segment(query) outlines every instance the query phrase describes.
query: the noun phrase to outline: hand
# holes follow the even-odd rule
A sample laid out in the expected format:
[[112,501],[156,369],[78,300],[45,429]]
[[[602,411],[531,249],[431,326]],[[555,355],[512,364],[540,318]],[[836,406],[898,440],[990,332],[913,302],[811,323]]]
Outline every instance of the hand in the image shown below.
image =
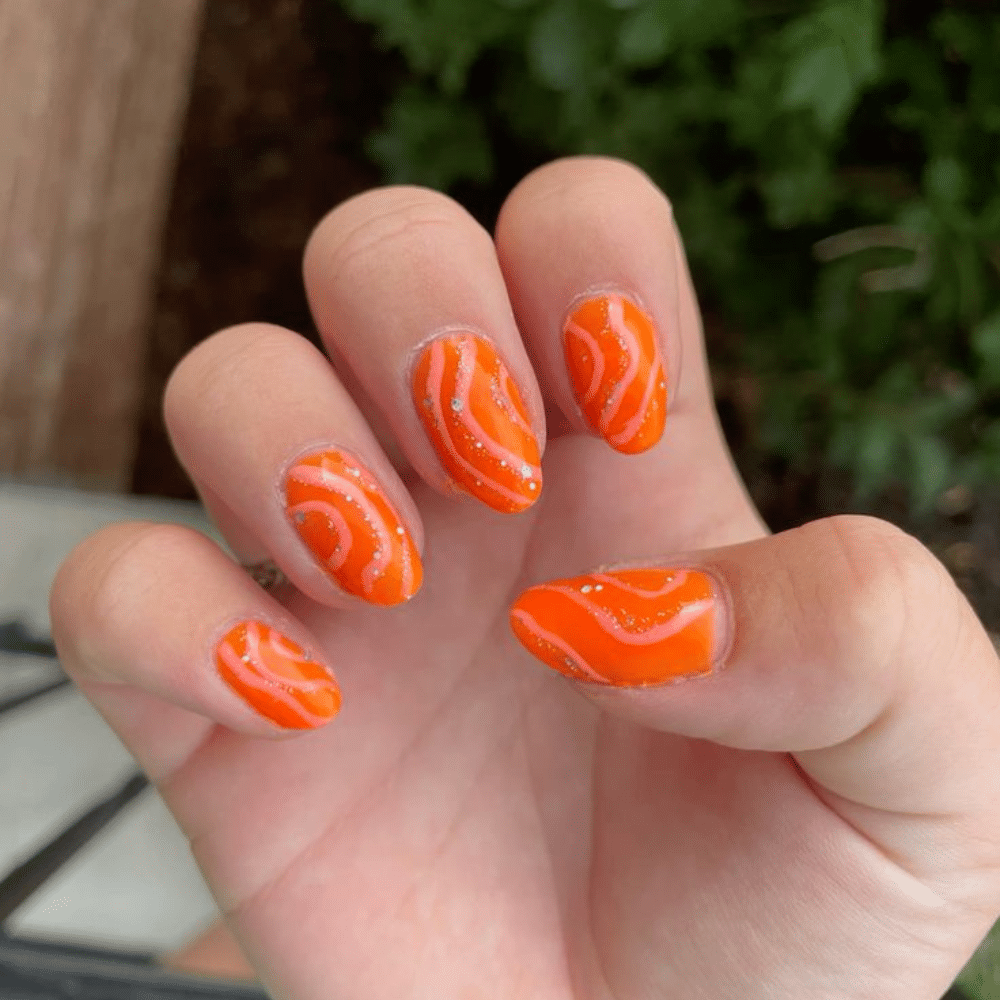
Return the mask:
[[231,928],[273,996],[298,1000],[743,998],[933,1000],[946,989],[1000,911],[1000,672],[989,638],[943,568],[915,539],[878,519],[839,516],[769,537],[735,473],[714,414],[696,304],[668,203],[643,174],[619,161],[581,158],[555,162],[528,176],[507,199],[493,240],[452,200],[420,188],[377,189],[343,203],[318,226],[305,255],[305,283],[329,360],[296,333],[259,323],[225,330],[199,345],[173,373],[164,406],[175,447],[220,528],[243,563],[271,556],[291,581],[268,594],[208,538],[176,526],[126,523],[91,536],[66,559],[52,592],[52,624],[64,665],[155,782],[182,828]]

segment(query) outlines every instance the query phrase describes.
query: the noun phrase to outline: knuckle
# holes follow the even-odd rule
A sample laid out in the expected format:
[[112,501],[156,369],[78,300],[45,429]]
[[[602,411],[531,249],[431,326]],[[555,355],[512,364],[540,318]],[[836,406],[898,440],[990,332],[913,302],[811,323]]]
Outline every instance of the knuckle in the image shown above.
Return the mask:
[[357,268],[369,269],[374,261],[382,263],[391,257],[410,257],[439,239],[441,235],[462,226],[474,227],[488,237],[475,220],[457,202],[438,192],[423,188],[399,186],[379,189],[358,195],[337,207],[322,220],[311,236],[305,252],[307,265],[321,257],[323,273],[328,277],[349,283]]
[[198,420],[203,413],[203,406],[212,404],[231,384],[242,385],[244,376],[254,371],[270,370],[272,361],[277,361],[298,341],[308,343],[297,334],[280,327],[258,322],[237,325],[216,332],[190,350],[176,365],[167,382],[163,397],[164,422],[172,433],[192,420]]
[[826,605],[824,618],[831,625],[842,654],[848,661],[870,666],[874,656],[883,669],[900,660],[916,637],[926,637],[948,620],[958,592],[946,569],[920,541],[892,523],[866,515],[839,515],[808,524],[817,544],[816,565],[822,569]]
[[58,570],[50,596],[50,614],[54,638],[62,656],[67,657],[85,676],[108,681],[114,674],[115,650],[121,639],[148,616],[150,595],[162,573],[164,557],[185,543],[190,530],[181,526],[146,522],[128,522],[108,526],[87,537],[72,550]]

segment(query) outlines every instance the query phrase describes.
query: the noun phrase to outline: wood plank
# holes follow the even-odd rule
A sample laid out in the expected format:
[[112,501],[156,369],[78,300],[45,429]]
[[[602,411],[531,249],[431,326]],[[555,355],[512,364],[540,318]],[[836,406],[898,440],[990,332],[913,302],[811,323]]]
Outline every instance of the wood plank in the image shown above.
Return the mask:
[[185,109],[204,0],[0,0],[0,273],[0,478],[108,490],[127,488],[135,444],[137,406],[153,282],[179,130]]

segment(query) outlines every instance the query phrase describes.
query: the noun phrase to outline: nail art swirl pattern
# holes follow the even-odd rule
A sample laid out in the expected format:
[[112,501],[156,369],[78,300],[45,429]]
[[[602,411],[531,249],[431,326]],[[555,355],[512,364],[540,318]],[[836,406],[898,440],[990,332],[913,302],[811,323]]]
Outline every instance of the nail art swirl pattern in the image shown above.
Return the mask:
[[498,511],[517,514],[533,504],[541,491],[542,479],[538,446],[521,396],[505,365],[489,341],[468,332],[439,337],[428,344],[418,359],[413,372],[413,399],[423,426],[442,463],[455,485]]
[[274,629],[258,621],[246,620],[233,627],[217,645],[215,653],[216,666],[221,677],[237,694],[260,714],[286,729],[312,729],[326,724],[339,710],[341,703],[340,690],[332,675],[303,648]]
[[699,571],[654,568],[601,572],[551,582],[527,589],[518,599],[509,613],[513,632],[525,648],[547,665],[575,679],[616,686],[639,686],[712,672],[716,601],[710,577]]
[[660,439],[665,424],[666,404],[666,378],[652,319],[628,298],[619,294],[603,294],[586,299],[574,309],[564,325],[564,350],[573,390],[588,425],[597,432],[618,452],[633,454],[647,450]]
[[287,472],[284,488],[287,512],[295,529],[320,563],[343,590],[375,604],[392,605],[408,600],[418,589],[422,580],[421,560],[413,540],[371,473],[350,455],[334,450],[325,450],[299,458]]

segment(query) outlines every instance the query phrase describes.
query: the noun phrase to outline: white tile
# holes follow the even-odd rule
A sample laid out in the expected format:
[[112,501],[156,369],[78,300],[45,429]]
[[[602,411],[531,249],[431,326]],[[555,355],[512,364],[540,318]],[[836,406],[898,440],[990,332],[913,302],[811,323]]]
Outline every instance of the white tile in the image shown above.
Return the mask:
[[217,908],[195,864],[186,841],[156,791],[149,787],[118,816],[116,820],[59,872],[11,919],[10,931],[48,940],[70,940],[94,945],[158,951],[178,949],[218,915]]
[[125,520],[149,520],[185,524],[209,533],[218,540],[218,535],[210,526],[200,505],[183,501],[101,494],[3,484],[0,488],[0,616],[5,618],[15,611],[33,627],[48,631],[48,593],[58,567],[72,548],[89,534],[108,524]]
[[[23,655],[10,655],[0,651],[0,700],[4,700],[17,694],[32,690],[60,677],[61,673],[52,661],[39,657]],[[0,605],[0,621],[4,620],[3,609]]]
[[[216,915],[215,906],[180,831],[154,789],[148,789],[42,888],[10,921],[11,931],[49,938],[116,944],[131,948],[160,950],[178,947]],[[136,764],[101,717],[74,688],[66,688],[0,718],[0,875],[31,853],[103,797],[117,789],[134,770]],[[20,617],[33,631],[48,633],[47,595],[58,567],[75,544],[100,527],[121,520],[150,520],[186,524],[218,538],[199,505],[151,498],[138,498],[0,484],[0,621]],[[0,661],[0,698],[52,675],[52,667],[40,658],[1,656]]]

